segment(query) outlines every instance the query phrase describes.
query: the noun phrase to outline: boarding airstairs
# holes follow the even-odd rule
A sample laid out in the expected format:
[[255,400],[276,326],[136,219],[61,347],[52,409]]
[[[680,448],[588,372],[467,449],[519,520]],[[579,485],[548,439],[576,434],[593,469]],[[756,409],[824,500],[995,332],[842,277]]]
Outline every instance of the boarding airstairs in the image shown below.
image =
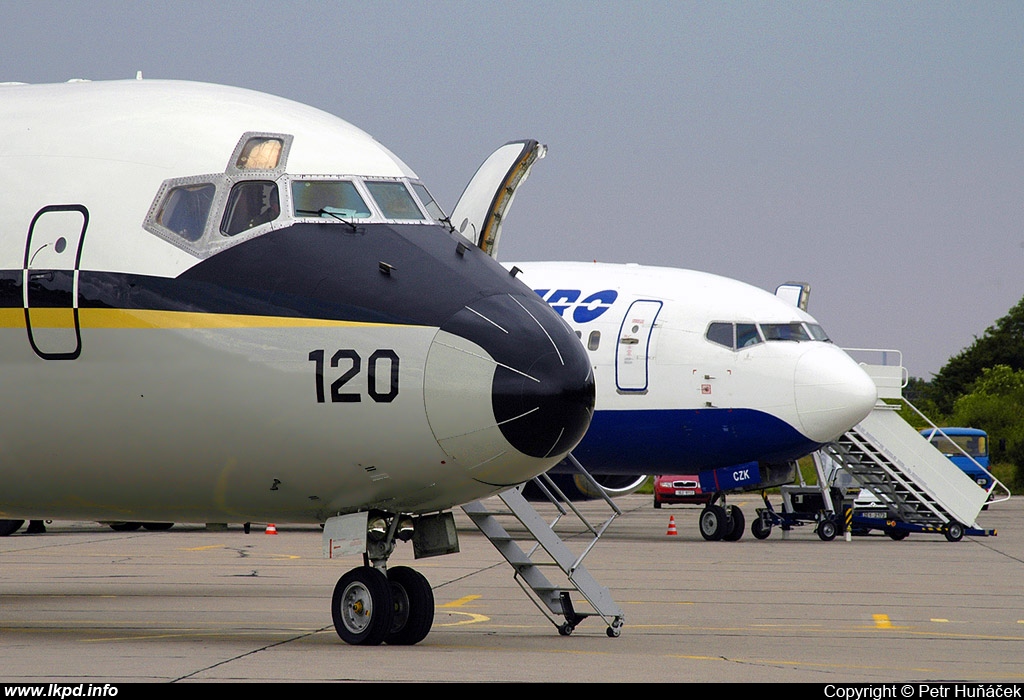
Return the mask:
[[[583,560],[610,524],[621,512],[608,496],[604,498],[612,514],[599,524],[593,524],[581,510],[572,503],[547,475],[542,475],[533,481],[551,504],[553,517],[550,523],[524,496],[522,487],[513,488],[497,495],[504,507],[477,501],[462,506],[465,513],[513,567],[515,580],[563,636],[571,634],[579,623],[589,616],[600,616],[607,625],[606,633],[610,637],[619,637],[624,620],[624,614],[605,587],[601,586],[583,566]],[[583,526],[583,536],[588,540],[580,555],[575,554],[555,531],[556,525],[571,512]],[[596,491],[604,493],[578,462],[570,455],[569,460],[584,479],[589,480]],[[582,595],[590,610],[577,610],[572,593]],[[548,576],[557,574],[559,583],[552,583]],[[546,504],[539,504],[547,511]]]
[[[910,407],[927,422],[932,423],[901,394],[906,381],[900,353],[896,351],[851,350],[847,352],[868,352],[883,353],[883,358],[896,358],[899,364],[861,364],[877,383],[879,400],[871,414],[834,442],[822,447],[821,452],[863,489],[870,493],[885,511],[884,515],[890,534],[905,536],[907,531],[941,532],[951,541],[959,540],[964,534],[996,534],[980,528],[975,521],[985,505],[1009,499],[1010,491],[996,479],[989,489],[980,487],[899,415],[901,404],[887,403],[884,399],[897,399]],[[992,491],[997,488],[1006,493],[996,496]]]

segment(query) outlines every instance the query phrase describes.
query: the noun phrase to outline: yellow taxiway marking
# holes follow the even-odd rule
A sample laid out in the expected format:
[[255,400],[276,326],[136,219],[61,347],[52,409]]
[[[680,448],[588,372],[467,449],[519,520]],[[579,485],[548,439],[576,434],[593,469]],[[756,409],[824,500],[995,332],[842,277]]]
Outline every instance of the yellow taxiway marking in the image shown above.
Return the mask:
[[873,617],[875,624],[876,628],[881,629],[891,629],[892,625],[890,620],[888,616],[884,614],[874,614]]
[[434,627],[451,627],[490,621],[488,616],[481,614],[462,611],[452,610],[452,608],[461,607],[482,597],[479,595],[469,595],[441,605],[436,607],[445,609],[450,615],[457,615],[466,616],[468,619],[447,623],[439,623],[435,621]]
[[491,618],[482,614],[459,611],[449,611],[449,614],[454,615],[466,616],[467,619],[445,623],[438,623],[435,619],[434,628],[460,626],[482,622],[488,622]]

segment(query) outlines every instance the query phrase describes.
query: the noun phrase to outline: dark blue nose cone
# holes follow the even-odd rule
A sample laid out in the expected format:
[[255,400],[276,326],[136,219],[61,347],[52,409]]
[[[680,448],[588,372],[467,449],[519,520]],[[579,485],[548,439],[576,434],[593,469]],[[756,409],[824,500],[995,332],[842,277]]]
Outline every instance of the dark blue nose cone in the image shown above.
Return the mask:
[[523,454],[543,458],[569,452],[582,438],[590,424],[595,402],[595,386],[588,356],[580,341],[566,324],[534,293],[519,294],[499,294],[481,299],[462,309],[442,325],[441,329],[470,340],[485,349],[496,363],[492,386],[492,405],[495,419],[507,441]]

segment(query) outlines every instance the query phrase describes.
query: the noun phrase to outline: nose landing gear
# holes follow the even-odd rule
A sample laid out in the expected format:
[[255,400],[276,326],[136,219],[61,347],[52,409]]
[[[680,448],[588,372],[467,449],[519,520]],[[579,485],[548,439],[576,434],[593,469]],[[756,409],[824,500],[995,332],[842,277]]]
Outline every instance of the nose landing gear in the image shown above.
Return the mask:
[[[338,580],[333,593],[331,606],[332,618],[337,633],[344,642],[354,645],[371,646],[383,643],[391,645],[413,645],[423,640],[431,629],[435,611],[434,597],[429,583],[423,575],[410,567],[402,566],[386,569],[386,562],[398,540],[409,540],[414,535],[410,519],[389,514],[376,514],[368,522],[366,513],[353,516],[366,534],[365,564],[349,571]],[[426,528],[432,527],[431,520],[420,522]],[[331,528],[325,526],[325,538]]]
[[745,525],[745,519],[741,509],[734,505],[718,505],[719,501],[724,503],[724,497],[716,496],[716,499],[709,503],[702,511],[699,518],[699,527],[701,535],[705,540],[714,541],[720,540],[731,541],[738,541],[742,536]]

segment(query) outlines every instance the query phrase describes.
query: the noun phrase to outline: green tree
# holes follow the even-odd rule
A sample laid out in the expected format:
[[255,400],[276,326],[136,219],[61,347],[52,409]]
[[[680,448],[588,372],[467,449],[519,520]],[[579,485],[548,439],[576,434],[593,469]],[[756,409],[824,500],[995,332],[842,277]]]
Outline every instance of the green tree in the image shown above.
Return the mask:
[[938,411],[944,414],[950,413],[957,399],[970,391],[970,387],[981,375],[983,370],[1004,364],[1013,370],[1024,370],[1024,298],[1002,318],[988,328],[980,338],[976,337],[972,345],[950,359],[930,383],[929,398],[933,400]]
[[1001,364],[983,370],[968,392],[955,401],[950,424],[976,427],[983,429],[989,434],[990,456],[993,462],[1010,462],[1016,467],[1016,479],[1019,483],[1024,473],[1024,412],[1020,411],[1024,403],[1024,370],[1015,370],[1007,365]]

